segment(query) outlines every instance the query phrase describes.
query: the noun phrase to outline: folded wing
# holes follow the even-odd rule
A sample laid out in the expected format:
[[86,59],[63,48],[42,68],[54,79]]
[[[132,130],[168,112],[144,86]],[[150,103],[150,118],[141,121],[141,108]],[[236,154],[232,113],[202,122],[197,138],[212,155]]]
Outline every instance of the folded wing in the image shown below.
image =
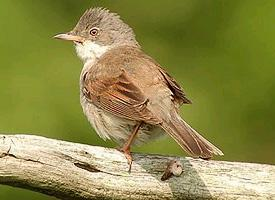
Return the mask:
[[93,79],[89,78],[89,73],[85,76],[84,83],[84,87],[83,91],[86,98],[92,103],[97,106],[108,112],[120,117],[126,118],[132,120],[141,121],[145,121],[150,124],[157,124],[161,123],[161,120],[157,119],[147,108],[148,99],[144,95],[140,89],[132,82],[126,71],[122,70],[118,76],[109,78]]

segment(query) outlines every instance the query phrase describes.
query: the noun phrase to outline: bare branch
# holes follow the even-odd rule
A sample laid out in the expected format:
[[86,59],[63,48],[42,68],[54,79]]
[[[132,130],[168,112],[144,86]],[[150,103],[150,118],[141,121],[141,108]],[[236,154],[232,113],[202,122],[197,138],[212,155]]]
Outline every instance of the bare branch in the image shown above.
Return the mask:
[[[127,161],[123,154],[114,149],[79,144],[30,135],[0,135],[0,183],[32,190],[57,197],[61,199],[275,199],[275,166],[262,164],[216,161],[206,161],[197,159],[150,155],[134,154],[134,160],[131,173],[129,175]],[[171,160],[178,160],[183,167],[183,172],[179,177],[173,176],[165,181],[161,181],[162,176],[167,167],[167,163],[171,163]]]

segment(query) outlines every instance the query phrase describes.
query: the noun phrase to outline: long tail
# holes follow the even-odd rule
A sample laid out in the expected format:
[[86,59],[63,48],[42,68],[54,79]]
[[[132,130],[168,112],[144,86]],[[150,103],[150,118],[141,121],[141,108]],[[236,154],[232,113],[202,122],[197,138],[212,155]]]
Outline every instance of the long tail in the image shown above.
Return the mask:
[[204,138],[198,133],[190,126],[175,112],[176,113],[171,113],[171,119],[165,122],[163,122],[162,127],[186,152],[195,157],[199,157],[205,159],[209,159],[214,155],[212,154],[219,155],[223,155],[223,152],[216,147]]

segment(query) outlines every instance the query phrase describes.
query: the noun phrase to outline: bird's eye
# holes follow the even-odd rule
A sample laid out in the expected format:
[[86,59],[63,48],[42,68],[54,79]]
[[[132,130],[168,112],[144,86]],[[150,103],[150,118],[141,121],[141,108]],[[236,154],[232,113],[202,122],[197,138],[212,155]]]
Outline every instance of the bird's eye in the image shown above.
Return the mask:
[[95,27],[93,27],[92,29],[91,27],[90,34],[93,36],[97,36],[99,32],[99,29]]

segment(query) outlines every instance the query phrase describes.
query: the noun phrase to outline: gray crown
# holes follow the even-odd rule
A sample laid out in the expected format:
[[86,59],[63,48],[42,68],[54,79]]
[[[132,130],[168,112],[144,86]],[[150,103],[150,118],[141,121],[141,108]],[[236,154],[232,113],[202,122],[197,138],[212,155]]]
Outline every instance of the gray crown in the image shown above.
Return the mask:
[[[72,34],[81,36],[87,39],[92,40],[102,45],[117,45],[126,44],[130,45],[139,46],[135,38],[135,35],[131,27],[129,26],[121,20],[119,15],[115,13],[112,13],[108,10],[104,8],[91,8],[86,10],[84,14],[82,15],[74,29],[71,32]],[[96,37],[92,37],[90,34],[90,30],[94,27],[99,28],[100,34]]]

